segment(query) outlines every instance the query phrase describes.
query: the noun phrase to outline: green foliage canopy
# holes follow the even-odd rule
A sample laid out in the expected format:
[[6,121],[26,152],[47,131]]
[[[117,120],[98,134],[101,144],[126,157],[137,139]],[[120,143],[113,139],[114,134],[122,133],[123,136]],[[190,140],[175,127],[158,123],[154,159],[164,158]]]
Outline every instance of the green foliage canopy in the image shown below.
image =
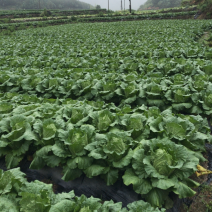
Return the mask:
[[141,5],[139,9],[141,10],[144,9],[161,9],[165,8],[178,7],[180,6],[182,0],[147,0],[147,2],[143,5]]
[[39,5],[40,5],[40,9],[45,9],[43,8],[50,9],[90,9],[90,5],[86,3],[80,1],[74,0],[0,0],[0,4],[2,8],[9,9],[39,9]]

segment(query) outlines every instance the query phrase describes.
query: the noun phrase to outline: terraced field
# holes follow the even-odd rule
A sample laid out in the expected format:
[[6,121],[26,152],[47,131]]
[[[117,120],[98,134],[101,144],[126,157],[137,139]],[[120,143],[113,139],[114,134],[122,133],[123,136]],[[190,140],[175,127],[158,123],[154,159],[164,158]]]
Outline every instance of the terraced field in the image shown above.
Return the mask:
[[[171,208],[173,203],[170,194],[174,193],[181,198],[191,197],[196,193],[191,189],[200,185],[189,177],[197,171],[201,174],[201,168],[197,168],[201,161],[205,161],[203,155],[205,144],[212,141],[211,131],[207,122],[211,122],[212,106],[212,49],[198,42],[204,32],[211,29],[211,21],[177,20],[143,21],[75,24],[17,31],[13,35],[0,37],[0,157],[5,158],[6,166],[10,171],[0,172],[0,209],[19,211],[25,211],[54,212],[63,210],[64,212],[117,211],[165,211],[165,208]],[[122,208],[121,204],[83,196],[74,198],[73,192],[54,195],[51,186],[37,181],[28,183],[17,167],[26,156],[31,162],[30,169],[40,169],[44,167],[63,167],[63,180],[70,181],[84,175],[89,178],[98,176],[104,179],[108,187],[121,180],[127,186],[131,185],[135,192],[141,195],[142,200],[132,203],[126,208]]]

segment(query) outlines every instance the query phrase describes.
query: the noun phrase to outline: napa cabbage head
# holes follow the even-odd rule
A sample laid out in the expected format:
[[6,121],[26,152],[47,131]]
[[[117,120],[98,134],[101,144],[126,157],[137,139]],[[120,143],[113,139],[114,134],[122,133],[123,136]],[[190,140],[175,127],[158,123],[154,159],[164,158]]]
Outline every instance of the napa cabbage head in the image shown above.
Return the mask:
[[[2,137],[2,138],[6,139],[11,142],[16,141],[20,141],[23,139],[30,141],[28,140],[35,140],[35,138],[34,134],[31,130],[31,125],[30,123],[33,119],[33,117],[26,117],[22,115],[15,115],[14,117],[2,119],[0,123],[0,132],[5,132],[4,136],[3,134]],[[6,133],[7,131],[7,135]]]
[[197,80],[195,81],[194,82],[194,88],[198,91],[199,91],[203,90],[205,86],[205,82],[202,80]]
[[158,84],[154,83],[153,82],[150,86],[149,85],[147,90],[148,92],[147,93],[151,95],[156,95],[160,94],[161,90],[160,86]]
[[[191,188],[199,185],[199,184],[187,178],[189,178],[197,169],[197,165],[199,164],[199,159],[196,157],[194,152],[181,145],[176,144],[172,141],[166,138],[162,139],[141,140],[140,145],[135,149],[131,164],[132,164],[132,168],[127,169],[123,177],[124,184],[128,186],[128,185],[132,184],[135,191],[137,193],[144,195],[144,198],[153,205],[161,207],[164,203],[164,201],[168,196],[169,192],[173,191],[175,194],[179,195],[180,198],[184,198],[189,196],[193,196],[195,193]],[[161,196],[165,198],[161,199]]]
[[146,115],[146,118],[151,118],[152,117],[156,119],[161,113],[159,108],[154,106],[153,107],[149,107],[149,109],[145,111],[144,112],[145,117]]
[[124,80],[130,82],[131,81],[135,81],[138,77],[138,76],[137,72],[133,72],[125,76],[123,76]]
[[207,84],[207,79],[208,81],[207,76],[208,75],[203,75],[199,74],[201,75],[196,75],[194,76],[194,80],[192,81],[193,83],[193,87],[198,91],[204,90],[204,89]]
[[126,155],[129,149],[133,144],[132,139],[130,136],[130,133],[126,132],[127,131],[122,131],[118,129],[115,128],[109,132],[106,137],[107,137],[107,142],[103,147],[103,149],[104,153],[108,156],[109,162],[110,160],[113,162],[119,161],[121,159]]
[[92,119],[93,117],[93,123],[95,127],[96,125],[97,130],[102,131],[107,131],[110,126],[113,125],[114,120],[115,122],[115,118],[114,115],[108,110],[104,110],[91,114]]
[[1,102],[0,105],[0,114],[5,114],[11,112],[13,108],[13,105],[11,103],[5,102]]
[[86,88],[91,86],[92,85],[92,81],[90,80],[84,80],[82,81],[81,82],[81,88],[85,89]]
[[180,103],[186,103],[188,100],[190,95],[187,93],[189,93],[187,88],[183,88],[179,87],[175,89],[174,92],[174,101]]
[[174,79],[174,84],[177,85],[185,83],[184,82],[184,80],[185,76],[181,74],[177,74],[173,76],[175,77],[174,78],[173,81]]
[[130,83],[125,87],[124,91],[126,98],[132,97],[131,96],[136,94],[138,90],[137,87],[136,83]]
[[72,157],[85,155],[84,154],[86,153],[84,149],[85,146],[90,143],[92,138],[93,138],[95,129],[93,126],[89,125],[82,125],[81,128],[75,128],[71,129],[68,131],[60,131],[59,136],[59,137],[64,143],[68,148],[72,155]]
[[116,83],[113,81],[107,81],[102,84],[103,88],[103,91],[112,92],[114,92],[116,88]]
[[204,98],[204,102],[208,107],[212,107],[212,93],[207,93]]
[[174,165],[172,164],[174,163],[172,155],[169,154],[166,150],[162,149],[157,149],[155,153],[153,154],[152,163],[153,167],[157,170],[158,173],[162,175],[169,176],[172,172],[172,171],[168,166]]
[[70,80],[66,80],[65,82],[65,86],[63,86],[64,91],[66,91],[66,92],[72,89],[73,84],[74,86],[74,82],[71,78]]
[[71,121],[74,125],[75,124],[79,121],[84,118],[83,111],[80,107],[79,109],[77,108],[73,108],[72,111],[71,117]]
[[133,130],[138,131],[143,129],[144,127],[143,120],[144,122],[144,117],[139,115],[138,113],[137,117],[135,113],[134,115],[131,116],[128,121],[127,130]]
[[104,147],[103,150],[108,156],[108,158],[113,160],[114,161],[118,161],[118,160],[123,157],[121,156],[125,153],[126,149],[126,145],[124,141],[124,138],[118,135],[111,133],[107,135],[108,139],[107,143]]
[[86,132],[82,131],[84,130],[78,129],[73,129],[69,131],[67,135],[67,140],[65,142],[66,146],[67,144],[70,151],[73,154],[71,155],[76,155],[81,153],[86,145],[88,144],[88,138]]

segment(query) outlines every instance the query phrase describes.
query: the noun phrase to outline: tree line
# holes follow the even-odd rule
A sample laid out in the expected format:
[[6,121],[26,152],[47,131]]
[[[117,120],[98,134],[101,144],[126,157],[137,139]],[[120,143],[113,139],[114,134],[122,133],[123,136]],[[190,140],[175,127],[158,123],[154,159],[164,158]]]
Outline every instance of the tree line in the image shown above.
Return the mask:
[[92,7],[92,6],[86,3],[84,3],[78,0],[0,0],[0,9],[45,9],[43,8],[50,9],[91,9]]
[[182,0],[147,0],[147,2],[143,5],[141,5],[139,9],[141,10],[148,9],[161,9],[165,8],[178,7],[181,5]]

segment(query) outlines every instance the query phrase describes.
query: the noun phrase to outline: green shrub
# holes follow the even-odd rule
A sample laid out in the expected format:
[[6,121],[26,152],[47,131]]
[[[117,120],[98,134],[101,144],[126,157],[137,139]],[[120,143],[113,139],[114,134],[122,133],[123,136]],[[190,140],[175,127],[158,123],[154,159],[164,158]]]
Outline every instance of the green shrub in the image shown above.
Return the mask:
[[14,32],[15,30],[15,26],[10,26],[7,28],[10,32]]
[[46,10],[45,8],[44,10],[40,15],[41,17],[45,17],[46,15],[46,17],[51,16],[51,12]]
[[35,26],[32,25],[28,26],[29,29],[34,28],[34,27]]
[[12,20],[10,18],[6,18],[2,20],[4,20],[4,23],[8,23]]
[[101,7],[102,6],[98,5],[96,7],[97,10],[101,9]]
[[76,16],[72,16],[71,19],[73,21],[77,21],[77,17]]
[[17,28],[20,30],[26,29],[26,26],[23,24],[22,24]]
[[199,8],[201,8],[199,9],[203,11],[207,9],[208,5],[205,3],[201,5],[200,6]]
[[207,40],[208,41],[212,41],[212,32],[211,34],[210,32],[209,37]]
[[115,16],[119,16],[122,15],[118,12],[115,12],[114,14]]
[[101,11],[98,15],[98,17],[104,17],[103,11],[102,13]]
[[2,35],[11,35],[11,31],[9,30],[4,30],[3,32],[2,30]]

